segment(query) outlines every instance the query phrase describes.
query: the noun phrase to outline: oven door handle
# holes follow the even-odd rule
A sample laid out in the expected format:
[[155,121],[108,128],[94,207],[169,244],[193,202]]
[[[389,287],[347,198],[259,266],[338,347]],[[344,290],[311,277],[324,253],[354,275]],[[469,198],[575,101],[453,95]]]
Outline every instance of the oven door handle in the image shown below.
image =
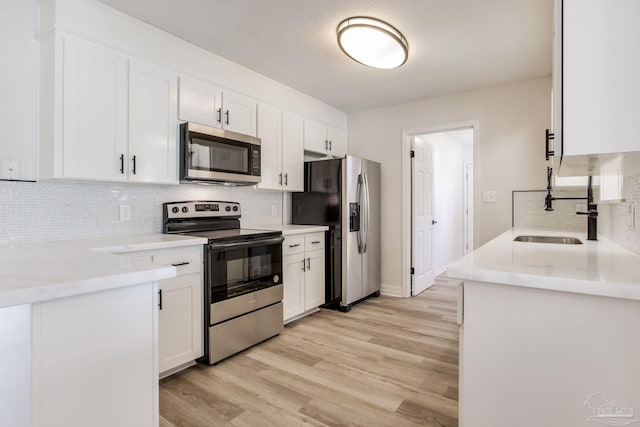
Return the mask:
[[284,237],[280,236],[265,239],[253,240],[243,242],[223,243],[213,243],[209,244],[209,250],[232,249],[241,249],[276,244],[280,244],[284,241]]

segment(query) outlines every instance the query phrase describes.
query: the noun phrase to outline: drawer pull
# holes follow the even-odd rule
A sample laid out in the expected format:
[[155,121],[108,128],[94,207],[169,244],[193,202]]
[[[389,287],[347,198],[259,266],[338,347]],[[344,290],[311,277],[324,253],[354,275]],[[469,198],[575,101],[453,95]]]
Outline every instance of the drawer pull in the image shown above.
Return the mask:
[[162,294],[162,289],[159,289],[158,292],[159,300],[158,307],[159,305],[159,310],[161,310],[163,309]]
[[294,245],[289,245],[290,249],[291,248],[299,247],[301,245],[299,244],[292,244]]
[[185,262],[176,263],[170,264],[175,267],[181,266],[188,265],[192,262],[185,261]]
[[315,244],[319,244],[322,242],[320,241],[313,241],[310,243]]

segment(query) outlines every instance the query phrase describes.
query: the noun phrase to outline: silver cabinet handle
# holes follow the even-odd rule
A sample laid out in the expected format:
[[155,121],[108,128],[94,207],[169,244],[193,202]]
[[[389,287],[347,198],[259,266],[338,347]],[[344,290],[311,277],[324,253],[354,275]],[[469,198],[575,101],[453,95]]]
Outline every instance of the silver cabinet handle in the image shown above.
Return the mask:
[[217,121],[218,123],[222,123],[222,110],[223,109],[219,108],[217,110]]
[[120,173],[123,174],[124,174],[124,154],[121,154],[120,157]]
[[136,172],[136,155],[133,155],[132,160],[132,172],[135,176]]
[[322,242],[320,241],[313,241],[310,243],[315,244],[319,244]]
[[329,144],[329,150],[332,151],[332,142],[330,139]]
[[175,263],[170,264],[175,267],[187,265],[188,265],[192,262],[186,261],[185,262]]
[[159,289],[158,292],[159,300],[158,304],[159,310],[161,310],[163,309],[162,296],[162,289]]
[[299,247],[301,245],[299,244],[292,244],[294,245],[289,245],[290,249],[291,248]]
[[284,185],[287,186],[288,186],[288,173],[285,173],[284,178],[285,176]]
[[325,150],[328,150],[328,140],[325,140]]
[[307,270],[306,269],[305,259],[303,259],[302,262],[302,270],[303,272]]
[[279,175],[279,185],[283,185],[283,175],[281,172]]
[[230,114],[228,108],[225,112],[225,124],[228,125],[229,125],[229,120]]
[[308,270],[312,269],[310,267],[310,257],[309,257],[306,259],[307,263],[307,270]]

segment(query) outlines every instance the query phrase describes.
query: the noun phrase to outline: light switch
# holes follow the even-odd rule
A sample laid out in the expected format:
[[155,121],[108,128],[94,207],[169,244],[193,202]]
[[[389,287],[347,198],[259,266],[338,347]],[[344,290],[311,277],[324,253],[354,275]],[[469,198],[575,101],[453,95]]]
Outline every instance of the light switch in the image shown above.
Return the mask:
[[483,202],[486,203],[496,203],[497,199],[496,192],[495,190],[487,190],[483,192]]

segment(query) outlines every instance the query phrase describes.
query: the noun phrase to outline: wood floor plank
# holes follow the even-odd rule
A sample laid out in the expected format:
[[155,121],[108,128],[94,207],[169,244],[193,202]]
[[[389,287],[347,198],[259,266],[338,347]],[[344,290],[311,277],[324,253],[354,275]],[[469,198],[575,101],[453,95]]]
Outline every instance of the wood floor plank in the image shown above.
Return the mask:
[[458,327],[456,320],[458,280],[438,276],[436,284],[416,297],[406,299],[386,297],[372,298],[357,305],[347,314],[323,309],[312,315],[289,324],[280,335],[225,360],[214,366],[199,365],[160,381],[160,423],[161,427],[206,426],[408,426],[456,426],[458,413]]

